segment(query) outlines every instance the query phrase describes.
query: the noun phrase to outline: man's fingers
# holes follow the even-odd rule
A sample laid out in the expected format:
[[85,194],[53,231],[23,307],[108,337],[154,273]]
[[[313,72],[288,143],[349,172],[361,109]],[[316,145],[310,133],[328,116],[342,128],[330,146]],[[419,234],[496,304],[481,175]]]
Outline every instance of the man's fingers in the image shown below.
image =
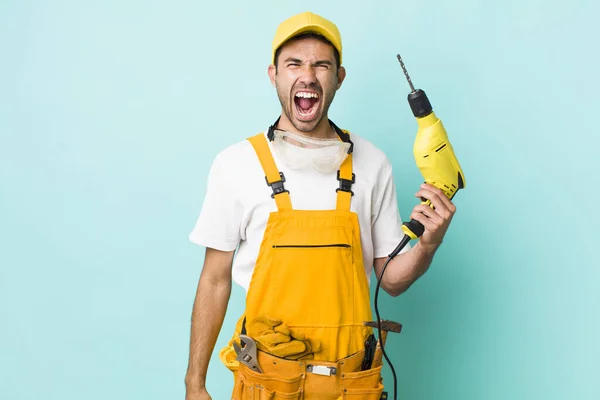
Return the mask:
[[414,212],[410,215],[411,219],[415,219],[423,225],[425,229],[430,231],[435,229],[438,225],[438,224],[428,217],[422,213],[417,211],[412,211]]
[[437,224],[439,224],[443,223],[443,218],[435,211],[430,207],[426,205],[422,204],[418,204],[420,205],[415,206],[413,210],[413,215],[419,214],[423,214],[433,222]]
[[446,219],[451,217],[455,211],[455,206],[449,200],[442,191],[430,185],[429,184],[427,189],[422,189],[414,195],[420,198],[424,198],[430,201],[434,207],[436,212],[441,216]]
[[445,205],[445,208],[449,210],[451,214],[455,214],[456,208],[455,206],[452,202],[445,194],[442,190],[432,185],[424,183],[420,187],[431,192],[436,195],[439,199],[440,202]]
[[450,213],[446,206],[439,197],[439,195],[427,189],[423,189],[416,193],[415,197],[422,198],[430,201],[434,208],[436,213],[443,217],[447,216]]

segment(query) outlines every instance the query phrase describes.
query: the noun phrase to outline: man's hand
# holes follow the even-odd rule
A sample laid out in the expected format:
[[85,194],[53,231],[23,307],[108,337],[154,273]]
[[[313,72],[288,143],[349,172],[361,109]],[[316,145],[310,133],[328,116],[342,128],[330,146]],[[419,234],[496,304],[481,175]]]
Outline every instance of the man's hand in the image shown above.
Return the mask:
[[415,195],[415,197],[428,199],[434,207],[434,210],[429,206],[422,204],[416,205],[410,217],[418,221],[424,226],[425,230],[419,240],[420,244],[427,252],[431,253],[435,252],[443,240],[445,234],[456,211],[456,207],[441,190],[431,185],[423,183],[419,191]]
[[[381,287],[392,296],[398,296],[405,291],[428,270],[437,249],[441,244],[456,210],[455,206],[445,195],[442,191],[429,184],[422,184],[421,189],[415,194],[416,198],[427,198],[435,208],[422,204],[415,206],[409,218],[419,221],[425,229],[416,245],[407,252],[400,254],[391,261],[381,283]],[[375,273],[379,276],[388,257],[374,259]]]
[[199,389],[191,391],[189,389],[186,393],[186,395],[185,400],[212,400],[212,398],[208,393],[204,387],[203,389]]
[[[452,219],[456,211],[456,207],[445,195],[442,191],[429,184],[423,184],[415,197],[428,199],[435,208],[422,204],[415,206],[409,218],[419,221],[425,229],[416,245],[407,252],[400,254],[391,261],[381,283],[381,287],[392,296],[398,296],[405,291],[428,270],[437,249],[441,244]],[[382,257],[374,260],[375,273],[379,276],[388,257]]]

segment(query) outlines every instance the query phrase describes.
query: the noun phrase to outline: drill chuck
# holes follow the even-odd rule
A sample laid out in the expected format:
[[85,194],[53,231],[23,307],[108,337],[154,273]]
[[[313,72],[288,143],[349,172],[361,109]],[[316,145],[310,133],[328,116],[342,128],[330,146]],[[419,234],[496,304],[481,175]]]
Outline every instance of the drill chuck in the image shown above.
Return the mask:
[[413,113],[416,118],[420,118],[424,117],[428,115],[433,111],[431,105],[425,92],[420,89],[416,89],[418,90],[413,91],[408,94],[408,102]]
[[411,91],[408,96],[408,101],[414,116],[418,118],[424,117],[428,115],[432,112],[432,107],[424,91],[420,89],[415,89],[411,79],[408,73],[400,55],[398,53],[397,57],[400,64],[408,82],[410,87]]

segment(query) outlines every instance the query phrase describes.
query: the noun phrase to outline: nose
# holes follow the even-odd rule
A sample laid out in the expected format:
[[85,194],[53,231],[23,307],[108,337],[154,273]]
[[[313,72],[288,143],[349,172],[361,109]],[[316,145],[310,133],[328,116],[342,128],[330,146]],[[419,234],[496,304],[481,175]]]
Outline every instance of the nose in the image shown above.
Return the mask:
[[310,85],[316,83],[316,75],[314,67],[311,63],[307,62],[302,65],[301,72],[299,80],[302,83],[306,85]]

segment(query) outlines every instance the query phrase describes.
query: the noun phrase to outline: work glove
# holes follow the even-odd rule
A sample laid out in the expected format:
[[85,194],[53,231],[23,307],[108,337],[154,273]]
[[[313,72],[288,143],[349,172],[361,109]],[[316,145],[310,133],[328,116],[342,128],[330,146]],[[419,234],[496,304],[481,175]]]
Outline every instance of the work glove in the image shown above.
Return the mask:
[[246,328],[249,336],[256,342],[258,349],[278,357],[296,360],[314,358],[313,353],[320,350],[320,343],[312,343],[302,334],[297,332],[293,333],[285,323],[278,319],[272,318],[268,316],[259,316],[247,324]]

